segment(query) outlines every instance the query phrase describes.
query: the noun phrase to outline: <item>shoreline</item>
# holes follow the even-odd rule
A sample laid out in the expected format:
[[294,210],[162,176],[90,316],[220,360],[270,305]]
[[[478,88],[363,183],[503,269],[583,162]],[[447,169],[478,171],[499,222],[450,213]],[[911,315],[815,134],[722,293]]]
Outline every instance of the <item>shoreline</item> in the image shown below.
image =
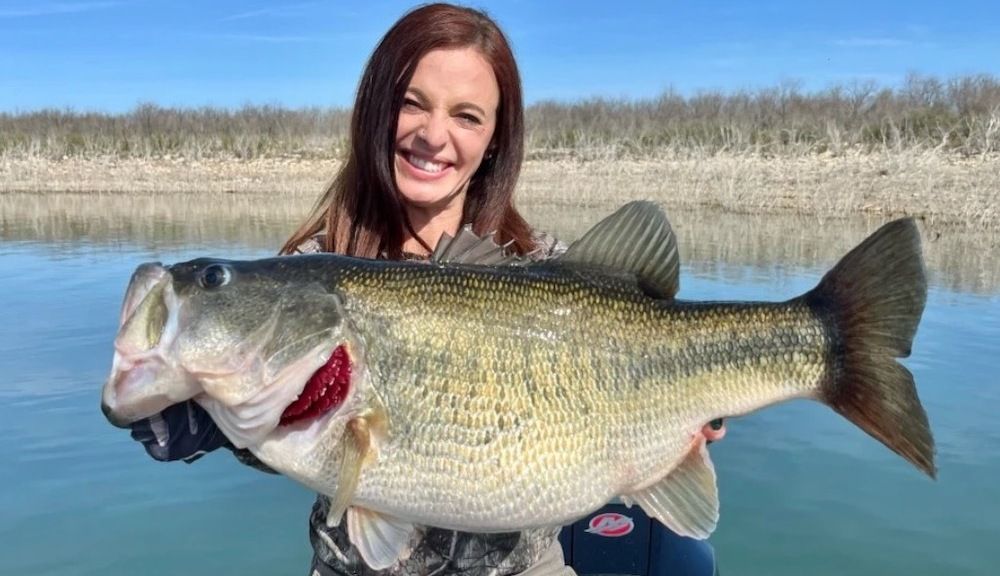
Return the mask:
[[[932,225],[993,231],[1000,230],[1000,157],[963,158],[949,153],[906,151],[876,154],[779,156],[770,158],[741,155],[717,155],[700,158],[555,160],[528,160],[524,163],[517,198],[518,204],[592,207],[615,206],[631,199],[645,198],[671,208],[754,214],[792,214],[822,218],[864,215],[886,219],[905,215],[917,217]],[[142,196],[229,195],[270,198],[279,195],[306,209],[322,194],[338,167],[337,161],[325,159],[270,158],[251,160],[124,159],[110,158],[48,160],[40,158],[0,159],[0,195],[84,194]]]

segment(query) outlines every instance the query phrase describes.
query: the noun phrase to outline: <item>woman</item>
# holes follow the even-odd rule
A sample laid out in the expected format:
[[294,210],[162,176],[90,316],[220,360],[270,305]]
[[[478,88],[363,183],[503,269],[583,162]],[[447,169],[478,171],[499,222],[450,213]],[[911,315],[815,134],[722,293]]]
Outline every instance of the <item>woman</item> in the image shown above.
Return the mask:
[[[509,44],[496,24],[480,11],[437,3],[407,13],[388,32],[372,54],[360,82],[352,118],[350,155],[308,218],[282,248],[282,254],[327,251],[372,258],[425,259],[444,232],[452,236],[467,222],[480,236],[496,231],[497,240],[520,254],[545,259],[563,248],[549,236],[534,233],[512,204],[523,153],[523,108],[519,75]],[[430,528],[418,548],[393,573],[517,574],[529,569],[550,572],[564,566],[556,528],[505,534],[470,534]],[[188,401],[134,427],[133,434],[155,459],[192,461],[228,442],[198,406]],[[329,500],[320,495],[310,518],[310,537],[315,552],[312,575],[372,573],[348,541],[344,526],[329,528],[324,524]],[[244,463],[261,466],[247,451],[234,451]],[[721,437],[722,432],[706,426],[709,439]]]

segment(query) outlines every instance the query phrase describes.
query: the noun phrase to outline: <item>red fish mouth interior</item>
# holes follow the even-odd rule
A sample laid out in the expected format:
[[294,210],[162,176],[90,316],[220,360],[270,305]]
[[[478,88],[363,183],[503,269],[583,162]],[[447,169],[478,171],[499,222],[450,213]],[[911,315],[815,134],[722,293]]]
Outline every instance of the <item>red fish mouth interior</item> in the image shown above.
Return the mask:
[[351,375],[351,361],[345,346],[341,345],[336,348],[328,361],[311,376],[299,397],[286,408],[280,418],[279,425],[284,426],[317,418],[342,404],[349,392]]

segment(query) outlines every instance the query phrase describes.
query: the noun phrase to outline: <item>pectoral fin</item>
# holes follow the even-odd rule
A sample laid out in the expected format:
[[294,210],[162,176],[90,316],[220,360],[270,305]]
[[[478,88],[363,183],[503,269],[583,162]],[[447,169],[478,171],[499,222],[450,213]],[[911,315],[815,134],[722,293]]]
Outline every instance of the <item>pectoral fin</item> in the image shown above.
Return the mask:
[[685,459],[661,481],[643,490],[627,495],[624,500],[638,503],[649,516],[658,519],[677,534],[698,539],[705,539],[715,530],[719,516],[719,503],[715,472],[703,437],[699,437]]
[[374,511],[351,506],[347,511],[348,533],[351,543],[356,547],[362,558],[369,567],[376,570],[387,569],[398,561],[408,557],[410,550],[410,540],[415,530],[414,525],[408,522],[380,514]]
[[346,425],[343,444],[343,451],[337,489],[331,501],[326,520],[327,526],[332,527],[337,525],[350,504],[358,484],[364,466],[373,453],[373,435],[385,427],[384,413],[380,410],[375,410],[364,415],[353,418]]

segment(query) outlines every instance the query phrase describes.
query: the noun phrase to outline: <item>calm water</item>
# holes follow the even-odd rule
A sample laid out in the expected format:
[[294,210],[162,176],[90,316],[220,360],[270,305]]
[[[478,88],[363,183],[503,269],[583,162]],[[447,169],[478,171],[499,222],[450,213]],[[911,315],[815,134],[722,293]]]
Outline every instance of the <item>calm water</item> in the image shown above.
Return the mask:
[[[265,475],[240,465],[223,450],[192,465],[155,463],[122,431],[109,426],[99,411],[99,389],[107,375],[121,294],[134,267],[145,260],[176,261],[200,255],[252,257],[272,254],[298,214],[191,219],[154,213],[143,227],[125,215],[80,217],[77,210],[18,210],[4,204],[0,232],[0,438],[0,574],[148,574],[305,574],[310,556],[305,522],[313,496],[287,479]],[[940,480],[932,482],[828,409],[808,402],[787,404],[729,422],[729,437],[712,449],[720,479],[722,520],[713,540],[725,574],[1000,574],[1000,392],[996,375],[1000,362],[1000,291],[995,286],[996,270],[984,269],[974,242],[938,255],[929,302],[908,366],[913,371],[937,439]],[[681,240],[706,238],[685,252],[681,297],[693,299],[782,299],[809,289],[832,261],[877,223],[792,224],[760,217],[699,216],[699,227],[685,226],[674,216]],[[599,215],[578,213],[551,225],[568,238]],[[967,252],[974,254],[971,270],[951,271]],[[754,232],[732,233],[734,225],[750,220]],[[552,222],[541,209],[537,221]]]

